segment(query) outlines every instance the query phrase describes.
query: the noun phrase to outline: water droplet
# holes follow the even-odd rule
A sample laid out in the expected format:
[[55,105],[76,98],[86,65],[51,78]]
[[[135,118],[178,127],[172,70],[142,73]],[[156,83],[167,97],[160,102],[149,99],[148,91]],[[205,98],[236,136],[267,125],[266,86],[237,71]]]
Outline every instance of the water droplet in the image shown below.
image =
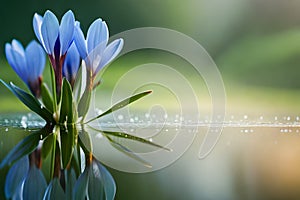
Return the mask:
[[124,118],[123,115],[118,115],[118,119],[121,120],[125,119]]
[[134,122],[134,119],[132,118],[131,117],[129,121],[132,123]]
[[147,112],[145,115],[146,118],[149,118],[150,116],[149,112],[148,114]]
[[287,118],[287,121],[290,121],[291,119],[291,117],[289,115]]
[[148,140],[151,142],[153,142],[153,139],[151,138]]
[[264,117],[262,116],[261,115],[259,119],[262,120],[263,120]]
[[248,119],[248,116],[246,115],[244,115],[244,119]]
[[8,129],[8,128],[6,128],[5,130],[7,133]]

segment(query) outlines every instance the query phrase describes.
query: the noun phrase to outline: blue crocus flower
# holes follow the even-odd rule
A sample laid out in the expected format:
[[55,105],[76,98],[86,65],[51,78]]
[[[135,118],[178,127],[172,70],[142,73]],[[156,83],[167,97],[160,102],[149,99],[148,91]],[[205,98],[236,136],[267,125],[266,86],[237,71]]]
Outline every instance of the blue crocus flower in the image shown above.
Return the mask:
[[84,59],[88,73],[90,77],[87,78],[88,82],[90,79],[89,85],[90,89],[93,88],[93,82],[97,74],[101,69],[107,65],[118,55],[121,50],[123,46],[123,39],[118,39],[107,45],[109,36],[108,28],[105,22],[99,18],[93,22],[90,26],[88,30],[86,39],[85,40],[84,35],[78,23],[77,25],[76,23],[74,35],[74,40],[78,50],[80,56]]
[[11,44],[7,43],[5,46],[5,51],[7,60],[17,74],[23,81],[27,85],[30,90],[36,97],[40,96],[41,77],[45,66],[45,54],[43,48],[35,41],[30,42],[25,50],[21,44],[18,40],[13,40]]
[[77,49],[75,43],[72,43],[72,44],[70,47],[67,52],[66,59],[64,63],[63,70],[63,75],[70,83],[72,87],[73,87],[76,76],[79,68],[81,59]]
[[56,79],[57,93],[60,94],[60,90],[62,82],[62,70],[66,54],[73,40],[74,29],[75,25],[75,19],[72,11],[66,12],[62,18],[60,25],[55,15],[51,11],[47,10],[43,17],[36,13],[33,19],[33,26],[35,34],[38,39],[44,48],[50,59],[50,61],[54,69]]

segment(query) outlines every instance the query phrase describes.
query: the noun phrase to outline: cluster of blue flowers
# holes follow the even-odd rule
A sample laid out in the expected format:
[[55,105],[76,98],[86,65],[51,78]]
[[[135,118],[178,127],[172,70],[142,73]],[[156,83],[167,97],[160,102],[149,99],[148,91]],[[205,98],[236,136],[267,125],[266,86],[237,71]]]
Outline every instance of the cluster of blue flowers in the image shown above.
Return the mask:
[[48,56],[55,73],[56,89],[57,94],[60,94],[62,79],[64,76],[70,83],[73,86],[77,72],[80,66],[82,60],[84,60],[87,70],[87,86],[91,89],[93,86],[95,78],[99,71],[113,60],[119,53],[123,46],[123,39],[118,39],[108,44],[109,35],[108,28],[105,22],[100,19],[96,19],[89,27],[86,38],[85,38],[79,22],[75,20],[74,14],[70,11],[66,12],[63,16],[60,23],[54,14],[49,10],[42,16],[36,13],[33,19],[33,24],[34,32],[40,44],[34,41],[30,42],[25,49],[19,41],[13,40],[10,45],[8,42],[5,47],[5,51],[8,62],[19,76],[29,88],[33,95],[39,98],[42,79],[41,77],[45,66],[45,51]]
[[[145,91],[131,96],[117,103],[99,115],[85,121],[89,108],[92,91],[100,84],[94,80],[101,69],[109,64],[121,52],[123,45],[123,39],[117,39],[108,44],[109,34],[107,24],[100,19],[96,19],[90,26],[85,37],[79,22],[75,20],[74,14],[70,10],[63,15],[60,23],[54,14],[50,11],[46,11],[44,15],[34,14],[33,23],[34,32],[39,42],[31,41],[25,49],[17,39],[5,45],[5,51],[8,62],[30,90],[31,94],[11,83],[7,83],[0,79],[1,83],[5,86],[30,109],[46,121],[45,127],[28,135],[13,148],[0,163],[0,169],[7,165],[12,165],[6,178],[5,191],[7,199],[97,199],[110,200],[114,199],[116,188],[113,178],[105,167],[94,157],[89,134],[85,130],[85,125],[126,106],[151,93],[151,91]],[[115,148],[139,161],[144,161],[129,149],[117,141],[113,137],[130,139],[160,148],[167,149],[162,146],[142,138],[122,132],[109,131],[93,128],[93,130],[104,135]],[[50,157],[50,181],[48,185],[41,170],[42,162],[46,157]],[[50,89],[42,78],[46,62],[46,54],[50,63],[51,85]],[[83,67],[84,65],[87,73],[80,73]],[[84,85],[86,90],[81,91]]]
[[[81,118],[81,124],[83,129],[85,116],[89,107],[91,92],[97,86],[94,82],[99,71],[110,63],[119,53],[123,46],[123,39],[118,39],[108,44],[109,34],[107,24],[100,19],[96,19],[90,26],[85,37],[78,21],[76,21],[73,12],[69,11],[64,14],[60,23],[54,14],[49,10],[42,16],[36,13],[33,18],[33,24],[34,32],[39,42],[31,41],[25,49],[19,41],[15,40],[6,44],[5,51],[8,62],[30,90],[31,95],[12,83],[8,84],[0,79],[2,83],[16,95],[25,105],[44,119],[47,124],[43,129],[27,136],[10,152],[0,164],[0,169],[8,164],[14,164],[8,173],[5,186],[5,194],[8,199],[83,199],[103,199],[110,200],[114,198],[116,188],[114,180],[110,174],[93,155],[89,135],[83,130],[78,133],[76,125],[78,118]],[[40,152],[48,152],[43,156],[51,155],[50,174],[51,181],[48,186],[41,170],[42,157]],[[51,92],[43,81],[42,76],[46,62],[46,54],[51,65]],[[78,74],[82,61],[84,61],[86,70],[86,88],[82,95],[81,86],[75,87],[76,79],[81,83],[83,79]],[[122,105],[114,106],[119,109],[127,104],[122,103]],[[85,161],[80,158],[82,153],[85,157]],[[136,100],[144,95],[139,94]],[[83,162],[86,166],[81,168]],[[46,142],[51,145],[44,145]],[[76,98],[75,93],[79,94]]]

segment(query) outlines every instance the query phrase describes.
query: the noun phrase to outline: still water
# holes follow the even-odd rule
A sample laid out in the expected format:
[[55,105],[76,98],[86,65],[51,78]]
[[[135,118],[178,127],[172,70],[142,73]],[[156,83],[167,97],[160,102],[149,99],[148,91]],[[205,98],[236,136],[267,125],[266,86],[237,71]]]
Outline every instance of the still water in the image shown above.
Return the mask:
[[[180,147],[173,146],[172,151],[158,150],[145,144],[139,144],[125,140],[120,142],[135,151],[145,160],[152,164],[152,169],[117,151],[107,143],[106,139],[91,130],[89,130],[93,141],[95,156],[108,166],[117,184],[117,194],[116,199],[144,200],[151,199],[167,200],[172,199],[210,199],[215,200],[250,199],[300,199],[300,126],[298,116],[263,116],[253,117],[245,115],[229,116],[225,121],[221,137],[212,152],[204,159],[198,159],[199,149],[205,137],[206,132],[210,123],[204,119],[196,124],[182,123],[149,124],[148,122],[133,118],[132,124],[121,116],[117,116],[117,125],[109,120],[99,124],[94,124],[95,127],[110,130],[124,130],[132,134],[146,137],[151,139],[155,142],[169,147],[177,137],[181,137],[182,143],[187,146]],[[25,135],[43,126],[44,122],[34,115],[27,114],[23,115],[2,115],[0,121],[0,159],[2,160],[9,150]],[[3,199],[3,191],[4,177],[0,181],[0,199]],[[7,168],[0,171],[1,178],[6,176]],[[128,173],[123,171],[140,172],[146,173]],[[174,161],[168,163],[168,159]]]

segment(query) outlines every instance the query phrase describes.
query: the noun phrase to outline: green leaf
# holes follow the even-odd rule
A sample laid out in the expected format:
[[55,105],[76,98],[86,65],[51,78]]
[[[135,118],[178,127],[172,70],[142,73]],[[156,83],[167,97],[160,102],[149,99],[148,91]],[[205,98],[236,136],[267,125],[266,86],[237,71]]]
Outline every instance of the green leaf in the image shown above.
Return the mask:
[[41,97],[44,104],[47,109],[52,113],[54,113],[54,106],[52,97],[50,92],[49,89],[45,83],[43,83],[41,89]]
[[111,113],[124,107],[128,105],[145,96],[151,93],[153,91],[145,91],[141,93],[139,93],[137,94],[129,97],[121,101],[114,105],[109,109],[103,113],[87,121],[86,123],[88,123],[97,119]]
[[53,122],[54,120],[51,112],[42,105],[35,97],[23,90],[16,86],[11,82],[10,85],[6,84],[1,78],[0,81],[0,82],[13,92],[15,96],[19,98],[27,107],[40,116],[47,122]]
[[123,145],[117,142],[110,137],[106,135],[107,139],[110,141],[111,145],[117,149],[118,150],[130,157],[140,162],[145,166],[151,168],[152,168],[152,165],[143,159],[131,150]]
[[53,99],[54,111],[58,110],[57,109],[57,102],[56,87],[55,74],[53,69],[51,65],[50,68],[50,74],[51,78],[52,94]]
[[80,97],[81,93],[82,81],[82,68],[81,66],[78,70],[75,80],[74,84],[73,89],[74,100],[77,102],[79,102]]
[[73,125],[68,125],[67,128],[68,129],[60,128],[61,150],[62,164],[63,169],[66,169],[71,161],[75,143],[75,135],[77,132],[74,126]]
[[61,124],[65,122],[66,121],[69,123],[73,123],[73,98],[71,86],[68,81],[64,78],[63,81],[62,88],[61,103],[60,116],[59,121]]
[[43,143],[42,150],[42,158],[45,159],[51,151],[53,146],[54,135],[53,134],[49,134],[51,135],[47,136]]
[[50,168],[50,177],[52,178],[54,174],[55,166],[55,158],[56,154],[57,142],[58,144],[57,139],[58,131],[60,131],[58,126],[55,126],[53,130],[53,139],[51,155]]
[[83,117],[83,119],[84,119],[88,111],[90,103],[91,95],[91,91],[89,90],[85,90],[79,102],[78,107],[78,115],[79,117]]
[[136,141],[150,145],[156,147],[169,151],[173,151],[170,149],[165,147],[158,144],[152,142],[146,139],[132,135],[125,133],[121,132],[117,132],[103,131],[98,130],[99,132],[103,132],[104,134],[113,135],[111,136],[119,137],[127,139]]
[[39,143],[40,138],[40,134],[38,131],[37,133],[33,133],[31,134],[26,137],[15,146],[6,156],[2,161],[0,165],[0,169],[4,167],[4,166],[8,164],[9,165],[13,163],[25,155],[26,155],[34,151],[37,147]]
[[89,153],[92,152],[92,145],[90,136],[88,132],[87,132],[83,129],[82,129],[79,134],[79,143],[81,147],[85,153]]

